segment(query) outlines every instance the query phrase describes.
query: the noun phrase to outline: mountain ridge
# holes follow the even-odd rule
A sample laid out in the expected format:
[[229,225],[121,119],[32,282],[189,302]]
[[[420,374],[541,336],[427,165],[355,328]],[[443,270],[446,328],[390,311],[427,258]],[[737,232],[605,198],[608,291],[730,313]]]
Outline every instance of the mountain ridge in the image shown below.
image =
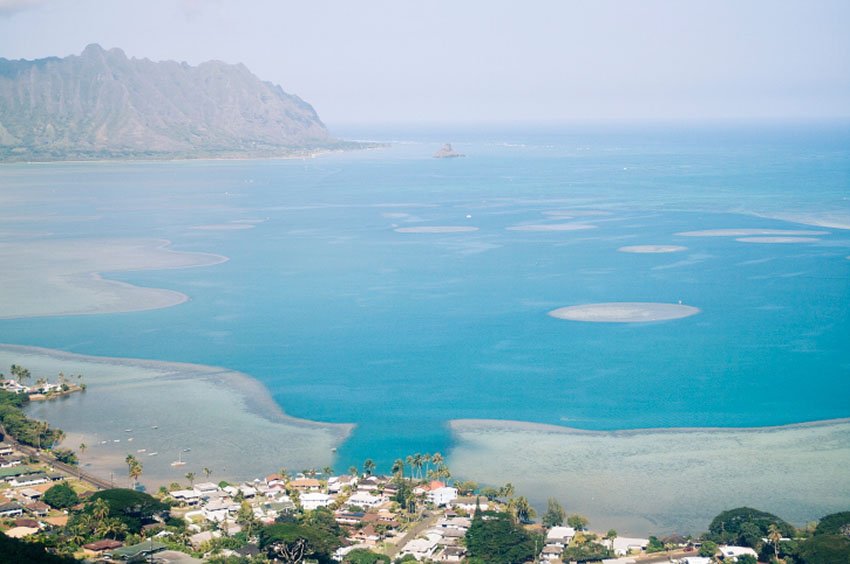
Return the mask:
[[325,150],[356,148],[360,146],[333,138],[311,105],[270,82],[260,80],[245,65],[208,61],[195,66],[182,62],[130,58],[118,47],[106,50],[97,44],[90,44],[78,55],[30,60],[9,60],[0,58],[0,161],[135,158],[256,157],[290,156]]

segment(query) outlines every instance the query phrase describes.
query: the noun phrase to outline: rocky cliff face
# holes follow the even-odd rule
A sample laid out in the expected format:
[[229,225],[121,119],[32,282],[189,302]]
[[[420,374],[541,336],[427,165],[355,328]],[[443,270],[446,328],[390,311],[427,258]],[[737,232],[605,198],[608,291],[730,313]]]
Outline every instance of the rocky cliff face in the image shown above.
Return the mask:
[[243,65],[230,65],[214,60],[195,67],[183,63],[128,59],[120,49],[103,50],[99,45],[89,45],[80,56],[32,60],[0,60],[0,160],[80,158],[281,155],[337,146],[312,107],[298,97],[286,93],[278,86],[260,80]]

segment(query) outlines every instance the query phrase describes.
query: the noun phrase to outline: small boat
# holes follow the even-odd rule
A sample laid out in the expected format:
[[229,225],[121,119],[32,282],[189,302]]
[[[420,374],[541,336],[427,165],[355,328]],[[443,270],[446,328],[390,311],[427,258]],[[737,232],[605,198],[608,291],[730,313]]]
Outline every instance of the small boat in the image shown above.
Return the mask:
[[120,439],[116,439],[112,441],[115,443],[119,443],[120,441]]
[[134,440],[133,437],[130,437],[126,440],[129,442],[133,441]]
[[158,429],[158,425],[154,425],[153,424],[152,429]]
[[103,440],[99,443],[101,444],[105,444],[109,441],[105,440]]
[[125,429],[125,432],[129,433],[133,431],[132,429]]
[[187,462],[177,460],[179,461],[174,461],[170,464],[172,467],[181,466],[185,465],[186,463]]
[[146,449],[142,448],[143,449],[139,449],[138,448],[137,453],[142,453],[146,452]]
[[183,452],[190,452],[191,450],[191,448],[187,448],[183,449]]
[[158,455],[158,452],[152,452],[147,454],[149,455],[147,456],[154,456]]

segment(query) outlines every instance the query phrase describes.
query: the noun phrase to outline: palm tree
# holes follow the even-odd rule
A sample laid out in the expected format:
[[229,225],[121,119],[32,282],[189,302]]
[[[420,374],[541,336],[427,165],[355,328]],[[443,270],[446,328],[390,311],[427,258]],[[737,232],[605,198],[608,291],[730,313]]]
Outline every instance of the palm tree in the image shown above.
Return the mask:
[[768,528],[768,539],[773,546],[775,555],[775,559],[778,560],[779,543],[782,537],[782,535],[775,523],[771,523]]
[[98,523],[96,524],[98,525],[109,515],[110,511],[110,507],[108,503],[102,498],[98,498],[93,504],[91,513],[92,515]]
[[363,466],[364,472],[366,475],[371,475],[374,470],[376,466],[373,460],[371,459],[366,459],[364,462]]
[[325,476],[330,477],[333,473],[333,468],[330,466],[325,466],[322,471]]
[[514,486],[508,481],[499,491],[499,496],[508,498],[508,499],[512,498],[515,492]]
[[349,474],[352,476],[356,476],[359,474],[358,469],[354,466],[350,466],[349,469]]
[[530,522],[536,516],[536,512],[524,496],[519,496],[521,497],[513,498],[509,501],[508,506],[509,512],[513,515],[516,522],[524,524]]
[[88,448],[86,444],[84,442],[79,445],[78,450],[80,451],[80,455],[82,456],[87,448]]
[[194,472],[189,472],[185,474],[185,478],[189,481],[190,485],[190,488],[193,488],[194,482],[195,477],[196,477]]
[[210,479],[209,478],[211,474],[211,470],[207,467],[204,467],[203,470],[204,476],[205,474],[206,479]]
[[131,454],[128,454],[125,459],[125,463],[127,464],[128,468],[128,488],[129,486],[129,481],[133,476],[133,471],[134,465],[138,462],[135,456]]
[[617,531],[613,529],[610,529],[607,533],[604,538],[609,541],[609,547],[612,552],[614,550],[614,546],[613,544],[618,535]]
[[419,480],[422,480],[422,470],[424,459],[421,453],[417,453],[413,455],[413,459],[414,465],[417,469],[417,473]]
[[432,460],[432,457],[430,453],[425,453],[423,456],[423,463],[425,466],[426,472],[425,470],[425,474],[427,477],[430,473],[430,464]]
[[77,525],[68,529],[68,534],[66,538],[70,544],[79,546],[83,544],[87,539],[87,532],[81,526]]
[[408,455],[405,459],[405,460],[407,464],[410,468],[410,474],[412,480],[414,476],[414,472],[415,464],[414,458],[412,455]]
[[136,485],[138,485],[138,479],[142,473],[143,467],[142,463],[138,461],[134,461],[129,470],[129,477],[133,480]]
[[439,466],[444,463],[444,457],[438,452],[433,455],[432,454],[431,460],[435,466]]
[[391,472],[396,478],[398,482],[403,482],[404,478],[404,465],[405,465],[404,461],[400,459],[396,459],[393,464],[391,468]]

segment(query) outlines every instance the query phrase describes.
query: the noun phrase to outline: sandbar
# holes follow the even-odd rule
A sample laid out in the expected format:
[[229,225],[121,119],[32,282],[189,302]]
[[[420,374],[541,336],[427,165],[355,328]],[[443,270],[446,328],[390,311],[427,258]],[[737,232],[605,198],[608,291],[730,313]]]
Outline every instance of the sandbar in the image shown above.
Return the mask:
[[688,317],[699,313],[701,309],[691,306],[679,304],[643,302],[610,302],[570,306],[560,308],[550,311],[548,315],[555,318],[574,321],[595,322],[639,323],[678,319]]
[[574,231],[592,229],[597,227],[594,225],[579,223],[563,223],[559,224],[536,224],[518,225],[505,228],[510,231],[543,232]]
[[542,213],[545,215],[551,217],[566,219],[576,217],[591,217],[611,215],[611,212],[598,210],[555,210],[553,211],[547,211]]
[[[78,355],[50,349],[0,344],[0,366],[19,364],[31,370],[34,378],[44,376],[54,380],[60,370],[76,382],[75,374],[82,374],[87,391],[52,401],[32,403],[26,410],[30,416],[50,422],[68,433],[62,446],[76,450],[82,442],[88,447],[81,456],[85,469],[106,479],[114,474],[116,485],[127,486],[127,467],[123,459],[133,453],[143,464],[142,483],[150,489],[175,481],[185,483],[184,475],[190,471],[202,479],[204,467],[212,469],[211,480],[246,480],[264,476],[284,466],[294,471],[334,464],[334,450],[350,435],[353,425],[324,423],[294,418],[285,414],[262,383],[242,373],[222,368],[192,364]],[[179,457],[187,464],[180,466],[170,466]]]
[[618,251],[628,253],[637,253],[641,254],[645,253],[649,254],[662,253],[670,253],[679,252],[687,250],[687,247],[674,245],[633,245],[631,246],[624,246],[619,248]]
[[826,231],[798,230],[770,229],[753,229],[745,228],[743,229],[721,229],[692,231],[676,233],[677,236],[698,237],[738,237],[761,236],[814,236],[827,235],[830,233]]
[[40,240],[0,244],[0,264],[6,265],[2,272],[4,291],[0,295],[0,319],[46,316],[127,312],[169,307],[186,301],[189,297],[177,291],[142,287],[103,278],[99,273],[125,271],[182,268],[213,265],[226,261],[227,257],[204,253],[175,251],[168,249],[170,241],[154,239],[66,239],[62,240]]
[[243,230],[253,229],[255,225],[251,223],[241,222],[234,222],[232,223],[203,225],[191,227],[193,230],[212,231],[220,231]]
[[510,482],[540,510],[545,510],[547,497],[555,497],[571,512],[589,516],[591,529],[602,530],[614,528],[621,533],[637,535],[703,532],[713,517],[722,510],[745,505],[769,511],[799,525],[850,506],[850,420],[845,419],[784,426],[740,429],[729,428],[657,429],[606,432],[585,431],[560,426],[497,420],[454,420],[449,424],[456,442],[446,459],[457,479],[474,479],[483,484],[500,485]]
[[479,227],[467,226],[420,226],[418,227],[400,227],[393,230],[399,233],[428,233],[432,234],[447,233],[458,233],[479,231]]
[[810,237],[766,236],[763,237],[748,237],[736,238],[736,241],[749,243],[770,244],[804,243],[811,242],[816,242],[821,239]]

